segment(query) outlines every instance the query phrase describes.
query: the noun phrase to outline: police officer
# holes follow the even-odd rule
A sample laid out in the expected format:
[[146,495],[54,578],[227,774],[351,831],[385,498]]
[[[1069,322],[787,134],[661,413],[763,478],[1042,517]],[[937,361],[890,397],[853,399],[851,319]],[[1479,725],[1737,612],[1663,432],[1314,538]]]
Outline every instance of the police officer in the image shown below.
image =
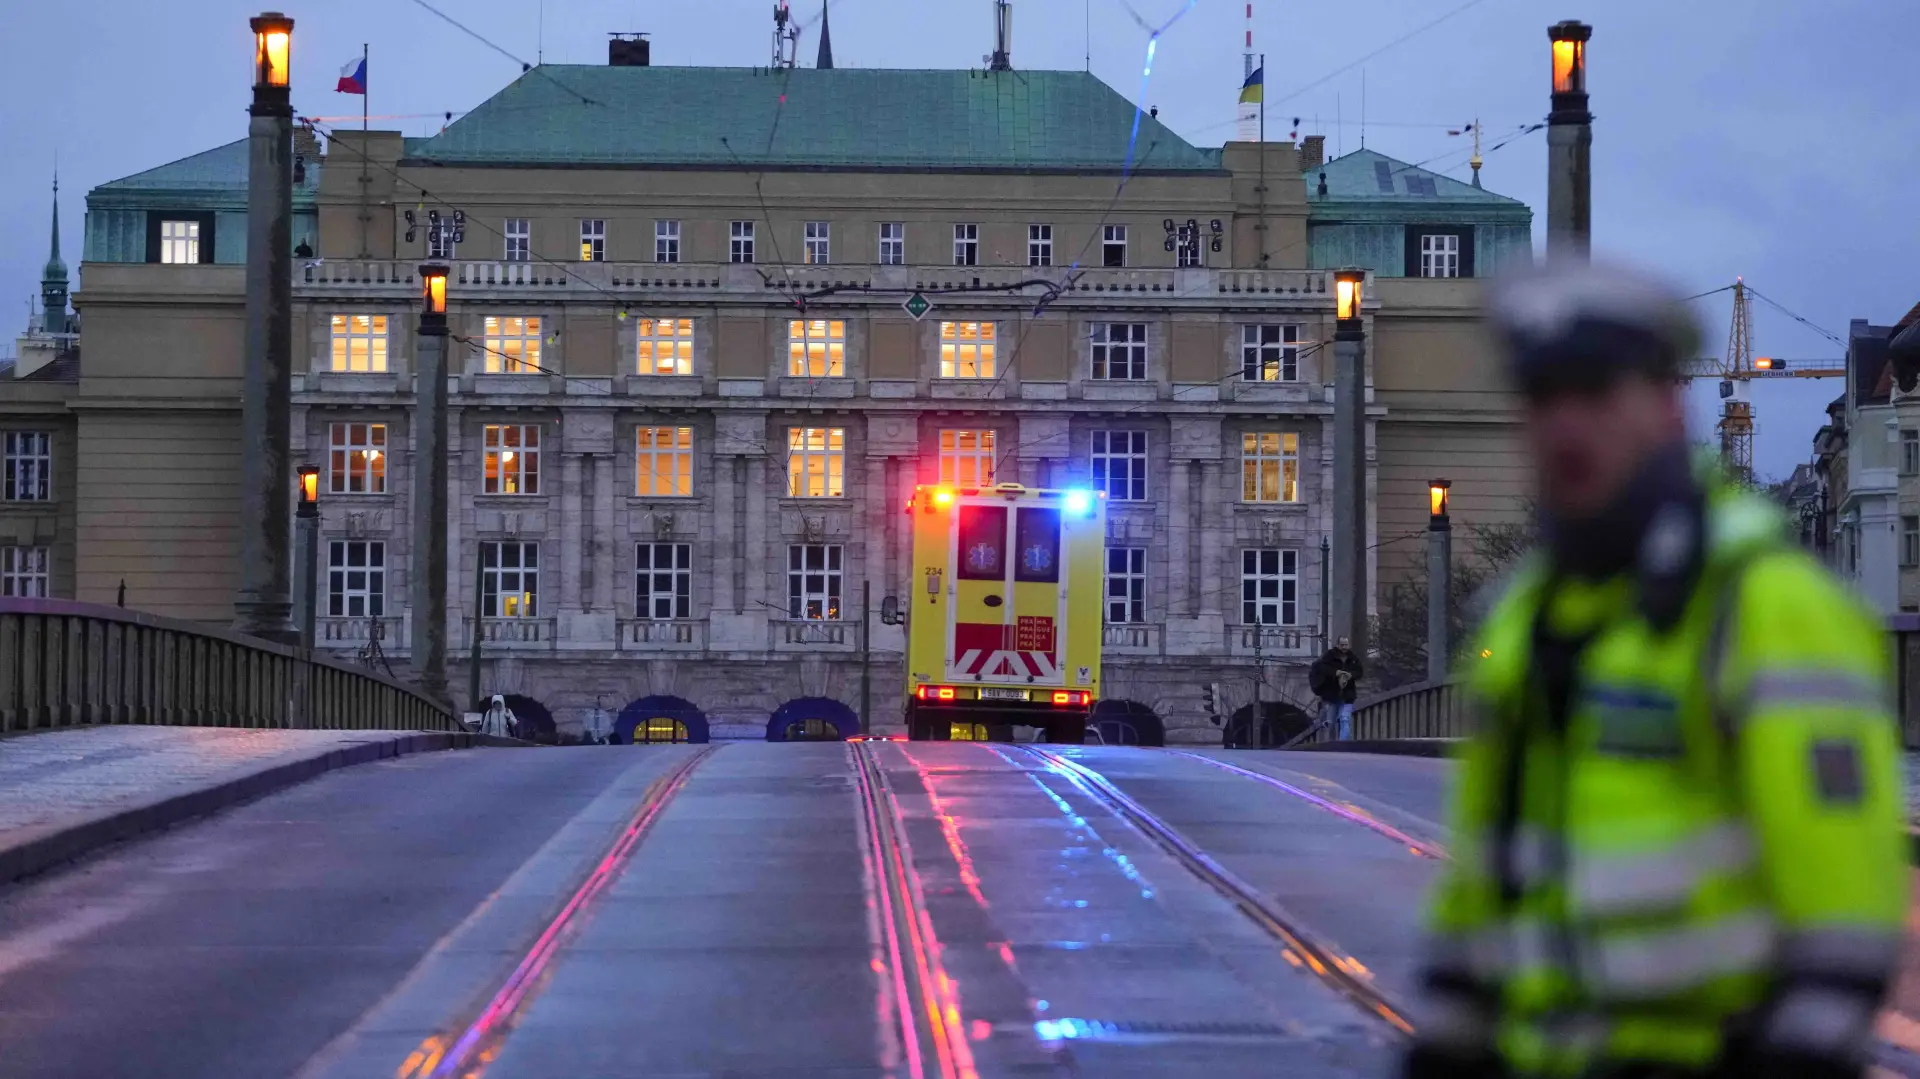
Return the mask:
[[1889,714],[1889,646],[1880,624],[1808,556],[1787,543],[1784,516],[1690,455],[1677,376],[1698,345],[1698,330],[1675,292],[1629,271],[1582,264],[1539,269],[1494,285],[1489,310],[1526,406],[1526,442],[1539,476],[1542,548],[1514,575],[1484,625],[1468,677],[1482,726],[1464,748],[1452,814],[1456,846],[1429,913],[1434,947],[1421,980],[1427,1004],[1403,1069],[1407,1079],[1510,1076],[1816,1079],[1864,1074],[1873,1019],[1900,949],[1908,876],[1896,730]]

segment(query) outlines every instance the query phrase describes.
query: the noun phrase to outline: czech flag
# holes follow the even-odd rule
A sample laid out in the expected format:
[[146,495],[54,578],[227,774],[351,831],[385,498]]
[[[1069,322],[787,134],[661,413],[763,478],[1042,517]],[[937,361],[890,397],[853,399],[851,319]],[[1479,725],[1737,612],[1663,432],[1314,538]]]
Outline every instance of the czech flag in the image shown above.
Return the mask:
[[1263,68],[1257,68],[1246,78],[1239,100],[1242,104],[1259,103],[1263,100]]
[[355,59],[343,67],[336,89],[340,93],[367,95],[367,60],[364,56]]

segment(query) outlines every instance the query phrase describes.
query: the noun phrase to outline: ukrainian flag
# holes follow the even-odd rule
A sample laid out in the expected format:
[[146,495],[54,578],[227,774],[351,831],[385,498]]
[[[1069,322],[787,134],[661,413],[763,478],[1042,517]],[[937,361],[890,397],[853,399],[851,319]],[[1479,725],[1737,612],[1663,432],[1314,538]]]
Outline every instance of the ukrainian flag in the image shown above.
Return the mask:
[[1263,68],[1257,68],[1246,78],[1239,100],[1243,104],[1254,104],[1261,103],[1263,99]]

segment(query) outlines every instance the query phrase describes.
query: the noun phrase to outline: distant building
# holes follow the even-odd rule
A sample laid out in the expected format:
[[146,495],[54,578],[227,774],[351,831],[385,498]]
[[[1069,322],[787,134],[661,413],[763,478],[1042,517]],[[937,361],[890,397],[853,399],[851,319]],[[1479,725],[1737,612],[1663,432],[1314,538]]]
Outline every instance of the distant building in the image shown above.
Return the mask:
[[[482,690],[532,698],[576,730],[600,699],[630,703],[618,723],[663,737],[828,721],[846,734],[859,701],[859,596],[908,596],[920,584],[900,515],[916,484],[1095,485],[1110,498],[1105,691],[1148,739],[1218,740],[1200,702],[1215,682],[1231,708],[1296,684],[1323,641],[1321,544],[1331,531],[1333,266],[1369,267],[1371,546],[1379,589],[1421,573],[1428,479],[1452,477],[1456,522],[1515,520],[1525,488],[1513,403],[1479,332],[1479,277],[1532,249],[1525,205],[1369,151],[1323,162],[1320,141],[1195,147],[1086,73],[649,67],[620,65],[548,67],[524,75],[431,140],[353,131],[297,147],[294,454],[324,471],[320,644],[350,657],[377,633],[397,664],[406,660],[416,264],[431,255],[453,262],[451,633],[457,660],[477,633],[484,647]],[[0,424],[60,430],[53,461],[66,521],[52,550],[54,593],[110,603],[123,576],[130,606],[227,625],[236,584],[246,145],[240,141],[98,187],[90,194],[84,281],[87,362],[76,395],[21,418],[16,387],[0,388]],[[902,630],[872,624],[874,723],[898,722]],[[466,213],[464,241],[428,229],[426,210]]]
[[1815,506],[1821,523],[1815,530],[1827,532],[1829,565],[1852,581],[1862,596],[1884,614],[1920,611],[1920,329],[1919,305],[1891,327],[1853,319],[1848,330],[1846,391],[1828,406],[1829,422],[1815,434],[1812,473],[1821,485]]
[[39,598],[74,595],[76,539],[76,420],[72,408],[78,381],[77,323],[70,309],[68,267],[61,256],[57,180],[54,187],[50,249],[42,280],[41,310],[15,342],[15,358],[0,367],[0,597]]

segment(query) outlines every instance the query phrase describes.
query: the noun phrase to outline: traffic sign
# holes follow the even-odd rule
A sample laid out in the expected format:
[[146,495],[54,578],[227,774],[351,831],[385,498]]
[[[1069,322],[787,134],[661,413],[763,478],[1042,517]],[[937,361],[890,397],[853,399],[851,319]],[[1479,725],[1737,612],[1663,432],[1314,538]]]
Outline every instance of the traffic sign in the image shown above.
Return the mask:
[[915,320],[920,320],[932,309],[933,305],[923,293],[916,291],[901,305]]

